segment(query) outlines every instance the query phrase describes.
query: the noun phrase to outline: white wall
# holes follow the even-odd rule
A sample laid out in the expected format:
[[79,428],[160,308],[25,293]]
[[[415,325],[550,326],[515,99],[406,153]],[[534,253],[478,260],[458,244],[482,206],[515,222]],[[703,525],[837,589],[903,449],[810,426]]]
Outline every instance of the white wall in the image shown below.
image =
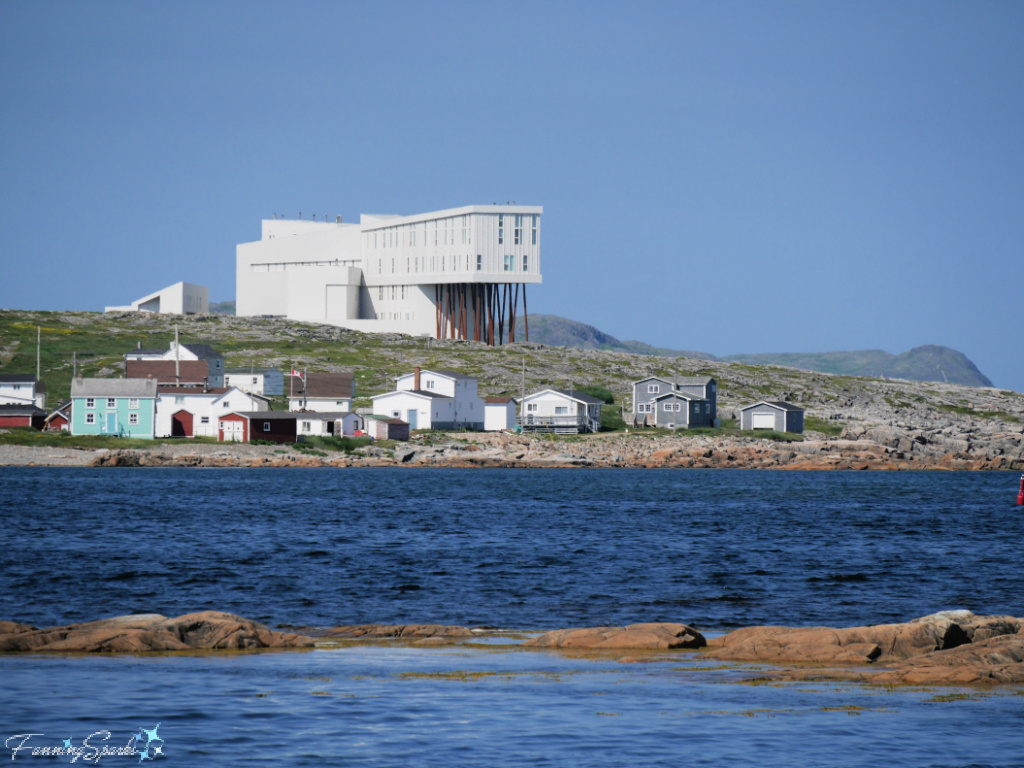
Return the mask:
[[513,400],[508,403],[485,403],[485,422],[484,429],[487,431],[498,431],[508,429],[512,429],[516,426],[517,414],[517,405]]
[[[421,429],[432,429],[438,424],[449,424],[455,422],[455,400],[446,398],[429,398],[405,392],[392,392],[372,398],[374,415],[391,416],[410,422],[410,428]],[[409,410],[416,411],[415,427],[409,417]]]
[[[529,395],[524,398],[523,416],[571,416],[577,413],[577,408],[584,409],[583,405],[557,392],[543,392]],[[566,413],[560,414],[556,413],[556,407],[564,407],[568,409]],[[537,411],[530,411],[529,406],[534,403],[537,407]]]
[[[228,392],[220,395],[213,393],[203,393],[187,394],[176,392],[160,392],[156,400],[155,437],[168,437],[172,435],[172,416],[183,409],[193,415],[193,436],[217,436],[217,424],[220,417],[234,411],[262,411],[268,408],[266,402],[233,388]],[[205,424],[201,423],[204,416],[209,421]]]

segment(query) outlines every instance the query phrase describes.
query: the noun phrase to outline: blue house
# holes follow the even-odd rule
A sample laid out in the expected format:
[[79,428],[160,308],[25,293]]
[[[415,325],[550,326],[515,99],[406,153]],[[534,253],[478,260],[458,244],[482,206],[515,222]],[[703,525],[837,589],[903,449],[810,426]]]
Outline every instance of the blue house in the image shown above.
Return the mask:
[[71,394],[72,406],[71,435],[99,434],[152,439],[155,435],[155,417],[157,390],[157,381],[153,379],[123,379],[77,378],[72,381]]

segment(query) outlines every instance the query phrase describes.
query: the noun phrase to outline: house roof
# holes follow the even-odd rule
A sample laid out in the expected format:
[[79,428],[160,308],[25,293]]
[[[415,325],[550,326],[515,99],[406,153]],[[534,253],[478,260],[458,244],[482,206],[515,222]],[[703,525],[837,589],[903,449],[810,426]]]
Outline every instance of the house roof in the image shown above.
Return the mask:
[[265,420],[280,420],[297,419],[302,416],[302,412],[282,411],[231,411],[228,415],[234,415],[243,417],[248,419],[261,418]]
[[429,372],[439,375],[458,380],[472,380],[475,378],[465,374],[447,369],[429,369]]
[[761,405],[765,405],[786,411],[797,412],[802,412],[806,409],[802,408],[789,403],[778,401],[761,401],[741,408],[742,412]]
[[445,399],[450,400],[455,399],[449,396],[426,390],[396,390],[387,393],[371,396],[371,400],[397,395],[413,395],[427,398],[433,400],[438,400]]
[[[291,379],[295,381],[286,381],[285,385],[290,397],[294,398],[302,396],[303,384],[305,388],[305,398],[341,398],[345,399],[354,397],[354,372],[345,372],[312,372],[308,374],[305,381],[300,377],[294,377],[289,374],[285,379]],[[295,387],[291,388],[292,383]]]
[[70,407],[72,403],[72,400],[68,399],[59,403],[49,414],[46,418],[47,422],[59,416],[66,418],[70,418]]
[[6,404],[0,404],[0,416],[35,416],[39,415],[46,416],[46,411],[34,405]]
[[346,418],[350,416],[359,416],[352,411],[335,411],[331,412],[309,411],[290,411],[289,413],[295,415],[299,418],[314,420],[337,420]]
[[684,392],[674,391],[666,393],[654,398],[654,401],[660,401],[664,399],[671,398],[683,399],[689,401],[697,401],[706,402],[707,398],[689,394]]
[[161,386],[159,389],[159,394],[178,394],[196,396],[208,395],[216,398],[233,390],[236,387],[221,387],[204,389],[200,387],[191,387]]
[[202,383],[209,375],[209,362],[202,360],[193,361],[189,360],[176,361],[172,360],[141,360],[127,359],[125,365],[125,378],[143,379],[150,376],[161,382],[172,384],[178,383],[176,379],[176,365],[180,375],[180,381]]
[[71,398],[90,397],[120,397],[157,398],[157,382],[153,379],[126,378],[122,379],[77,378],[72,380],[71,389]]
[[408,426],[408,422],[393,417],[379,416],[369,416],[365,418],[392,425],[403,425]]
[[707,376],[699,376],[695,377],[679,377],[674,379],[674,383],[678,386],[693,386],[706,385],[715,381],[713,377]]
[[484,398],[485,404],[506,404],[511,402],[513,403],[517,402],[513,398],[505,397],[488,397]]
[[223,357],[224,356],[208,344],[196,344],[180,344],[181,347],[188,350],[201,359],[206,359]]
[[263,375],[275,372],[280,373],[281,371],[275,368],[225,368],[223,373],[234,375]]
[[553,392],[585,404],[592,404],[599,405],[604,402],[600,399],[574,389],[568,390],[550,388],[527,394],[526,400],[546,392]]
[[36,383],[36,376],[29,374],[0,374],[0,383]]

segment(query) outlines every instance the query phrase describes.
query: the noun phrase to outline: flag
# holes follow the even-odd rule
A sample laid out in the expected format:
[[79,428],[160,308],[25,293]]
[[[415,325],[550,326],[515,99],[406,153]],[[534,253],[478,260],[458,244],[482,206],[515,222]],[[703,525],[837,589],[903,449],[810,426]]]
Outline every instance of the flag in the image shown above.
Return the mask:
[[291,375],[293,376],[297,376],[304,379],[304,377],[302,373],[293,368],[291,371]]

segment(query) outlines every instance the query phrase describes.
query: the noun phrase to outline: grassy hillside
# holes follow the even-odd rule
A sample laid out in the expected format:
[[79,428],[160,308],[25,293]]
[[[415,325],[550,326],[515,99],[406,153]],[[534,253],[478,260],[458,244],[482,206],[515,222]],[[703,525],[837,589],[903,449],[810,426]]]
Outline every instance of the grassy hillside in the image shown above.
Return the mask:
[[130,313],[39,312],[0,310],[0,373],[35,373],[36,361],[36,328],[42,328],[41,367],[51,406],[69,395],[75,353],[79,372],[85,376],[122,377],[124,353],[136,347],[160,347],[172,341],[178,324],[183,342],[208,343],[224,353],[229,367],[260,366],[328,371],[351,370],[355,375],[359,406],[369,405],[369,396],[393,388],[395,377],[417,366],[454,369],[478,378],[481,396],[519,396],[521,392],[547,387],[598,386],[608,390],[616,407],[629,403],[631,382],[651,375],[670,376],[713,375],[719,382],[719,415],[732,419],[738,407],[761,400],[783,400],[799,404],[820,424],[947,423],[960,420],[1019,424],[1024,414],[1024,398],[1014,393],[937,383],[924,384],[820,373],[774,366],[549,346],[533,342],[490,348],[478,342],[440,341],[389,334],[366,334],[330,326],[227,315],[173,316]]

